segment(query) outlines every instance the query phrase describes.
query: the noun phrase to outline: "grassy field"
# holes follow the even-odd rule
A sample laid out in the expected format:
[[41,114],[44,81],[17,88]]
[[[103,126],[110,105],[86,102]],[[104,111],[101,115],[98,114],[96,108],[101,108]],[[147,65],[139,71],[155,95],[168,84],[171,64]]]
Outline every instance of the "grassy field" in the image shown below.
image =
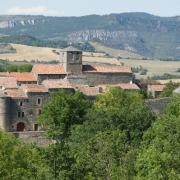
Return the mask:
[[17,53],[13,54],[0,54],[0,59],[12,61],[25,61],[23,60],[30,61],[35,60],[44,61],[48,61],[57,60],[59,58],[57,54],[53,53],[52,48],[48,48],[34,47],[23,45],[15,44],[11,44],[14,49],[16,49]]
[[95,51],[104,52],[105,52],[111,56],[116,57],[126,58],[135,59],[142,59],[142,56],[141,56],[137,54],[133,53],[123,50],[116,49],[105,46],[100,43],[94,42],[89,43],[97,50]]
[[170,79],[168,80],[158,80],[158,82],[162,84],[166,84],[171,81],[174,83],[180,83],[180,79]]
[[[17,44],[11,44],[11,46],[15,49],[17,53],[0,54],[0,59],[5,60],[12,61],[22,61],[27,60],[25,61],[31,62],[32,60],[37,61],[47,62],[50,61],[58,61],[60,60],[59,55],[53,52],[53,50],[59,51],[58,50],[58,49],[49,48],[39,47],[35,47]],[[83,56],[83,60],[86,64],[87,62],[94,63],[101,63],[118,64],[119,66],[120,62],[115,58],[107,58],[103,56],[105,55],[98,53],[93,53],[93,57],[92,55],[91,57],[89,53],[86,53],[86,56]]]
[[86,63],[99,63],[110,64],[121,65],[120,61],[119,61],[115,58],[104,57],[100,57],[92,56],[94,57],[87,56],[83,56],[83,62]]
[[137,75],[138,78],[145,78],[149,76],[159,75],[163,75],[165,73],[176,75],[180,75],[180,72],[177,72],[177,69],[180,68],[180,61],[169,61],[151,60],[136,60],[126,59],[122,59],[119,61],[125,64],[123,65],[127,65],[133,67],[137,67],[141,66],[149,71],[147,73],[146,75]]

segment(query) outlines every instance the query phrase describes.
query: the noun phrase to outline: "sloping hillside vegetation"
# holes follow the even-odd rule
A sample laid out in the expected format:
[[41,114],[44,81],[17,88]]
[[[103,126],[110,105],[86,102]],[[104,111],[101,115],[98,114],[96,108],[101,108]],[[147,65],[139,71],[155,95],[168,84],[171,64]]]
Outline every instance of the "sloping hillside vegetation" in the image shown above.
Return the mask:
[[101,16],[97,15],[93,15],[80,17],[55,17],[33,16],[0,16],[0,33],[10,35],[29,35],[43,39],[59,40],[71,42],[91,41],[94,40],[101,42],[111,47],[117,48],[122,50],[126,50],[148,57],[168,59],[180,59],[180,42],[178,41],[180,34],[180,22],[179,17],[159,17],[144,13],[125,13],[121,14],[113,14]]
[[[67,41],[59,40],[45,40],[37,38],[27,35],[12,35],[10,36],[4,36],[0,37],[0,43],[8,43],[19,44],[32,46],[41,47],[59,48],[65,48],[69,46],[69,43]],[[86,42],[82,42],[80,43],[71,43],[74,47],[78,48],[83,51],[87,51],[94,52],[95,50],[95,49],[90,43]]]

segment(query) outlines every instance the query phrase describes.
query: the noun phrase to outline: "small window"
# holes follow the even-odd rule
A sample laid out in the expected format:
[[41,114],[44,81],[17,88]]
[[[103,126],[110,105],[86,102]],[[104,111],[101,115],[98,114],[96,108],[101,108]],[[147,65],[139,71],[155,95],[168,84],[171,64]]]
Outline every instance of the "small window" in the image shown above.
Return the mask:
[[39,97],[37,101],[38,105],[42,104],[41,103],[41,99]]
[[18,118],[22,117],[21,116],[21,112],[18,112]]
[[21,100],[20,102],[20,106],[23,106],[23,102]]
[[25,113],[23,111],[22,114],[22,119],[24,117]]
[[40,108],[38,111],[38,115],[41,115],[42,111]]
[[38,131],[38,124],[34,124],[34,131]]

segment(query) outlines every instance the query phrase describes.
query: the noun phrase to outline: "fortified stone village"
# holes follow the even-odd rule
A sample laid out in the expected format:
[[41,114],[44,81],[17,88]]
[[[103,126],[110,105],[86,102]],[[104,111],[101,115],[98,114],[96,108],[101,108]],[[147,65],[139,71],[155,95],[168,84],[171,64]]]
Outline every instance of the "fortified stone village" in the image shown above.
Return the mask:
[[[126,91],[139,91],[141,87],[134,83],[135,79],[130,67],[114,65],[94,64],[82,64],[82,52],[72,47],[70,47],[60,51],[60,60],[59,64],[35,64],[31,72],[27,73],[22,73],[18,72],[14,73],[0,73],[0,127],[6,131],[11,132],[35,132],[41,131],[41,127],[37,124],[37,117],[41,114],[43,106],[47,101],[50,93],[61,89],[74,92],[79,91],[87,95],[89,99],[93,99],[99,94],[104,93],[110,87],[118,87]],[[164,89],[164,85],[152,85],[147,88],[155,97]],[[163,102],[158,105],[155,100],[147,102],[150,107],[156,111],[163,103],[168,103],[167,99],[163,100]]]

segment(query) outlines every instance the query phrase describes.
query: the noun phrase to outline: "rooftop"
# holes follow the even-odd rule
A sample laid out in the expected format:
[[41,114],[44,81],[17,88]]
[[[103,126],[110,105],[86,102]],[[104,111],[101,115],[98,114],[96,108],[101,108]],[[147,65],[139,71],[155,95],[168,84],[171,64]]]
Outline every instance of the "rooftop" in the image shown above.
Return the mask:
[[55,64],[35,64],[33,67],[32,72],[36,73],[34,74],[45,75],[50,75],[48,74],[52,75],[65,74],[67,73],[65,71],[63,65]]
[[51,89],[68,89],[73,88],[69,81],[66,79],[58,79],[60,80],[53,79],[49,80],[51,79],[47,80],[45,80],[41,83],[44,85],[48,88]]
[[63,49],[60,51],[67,52],[82,52],[82,51],[72,46],[70,46],[68,47]]
[[11,72],[10,74],[9,72],[9,76],[15,77],[18,82],[37,82],[37,80],[33,73],[29,72]]
[[156,85],[148,85],[148,90],[159,92],[162,92],[166,86],[167,85],[158,84]]
[[5,77],[1,76],[3,77],[0,76],[0,87],[5,89],[10,88],[17,88],[17,82],[16,78],[12,77]]
[[96,86],[96,87],[83,86],[81,86],[77,88],[79,91],[88,96],[95,96],[101,93],[100,89],[101,88]]
[[102,87],[102,90],[105,91],[106,91],[107,88],[112,87],[118,87],[124,90],[140,90],[140,89],[136,84],[130,83],[122,83],[120,84],[111,84],[113,85],[107,84],[103,85],[99,85],[99,87]]
[[102,73],[132,73],[132,71],[130,67],[123,66],[107,65],[83,65],[83,71],[86,72],[97,73],[95,72]]
[[0,77],[2,77],[9,76],[9,72],[0,72]]
[[27,93],[32,92],[48,92],[48,88],[43,85],[25,85],[20,87],[23,91]]
[[119,87],[124,90],[140,90],[140,89],[136,84],[130,83],[129,84],[125,83],[120,83],[122,84],[113,85],[113,87]]
[[16,99],[21,98],[28,98],[25,92],[21,89],[6,89],[4,92],[5,95],[10,97],[13,98],[18,98]]

